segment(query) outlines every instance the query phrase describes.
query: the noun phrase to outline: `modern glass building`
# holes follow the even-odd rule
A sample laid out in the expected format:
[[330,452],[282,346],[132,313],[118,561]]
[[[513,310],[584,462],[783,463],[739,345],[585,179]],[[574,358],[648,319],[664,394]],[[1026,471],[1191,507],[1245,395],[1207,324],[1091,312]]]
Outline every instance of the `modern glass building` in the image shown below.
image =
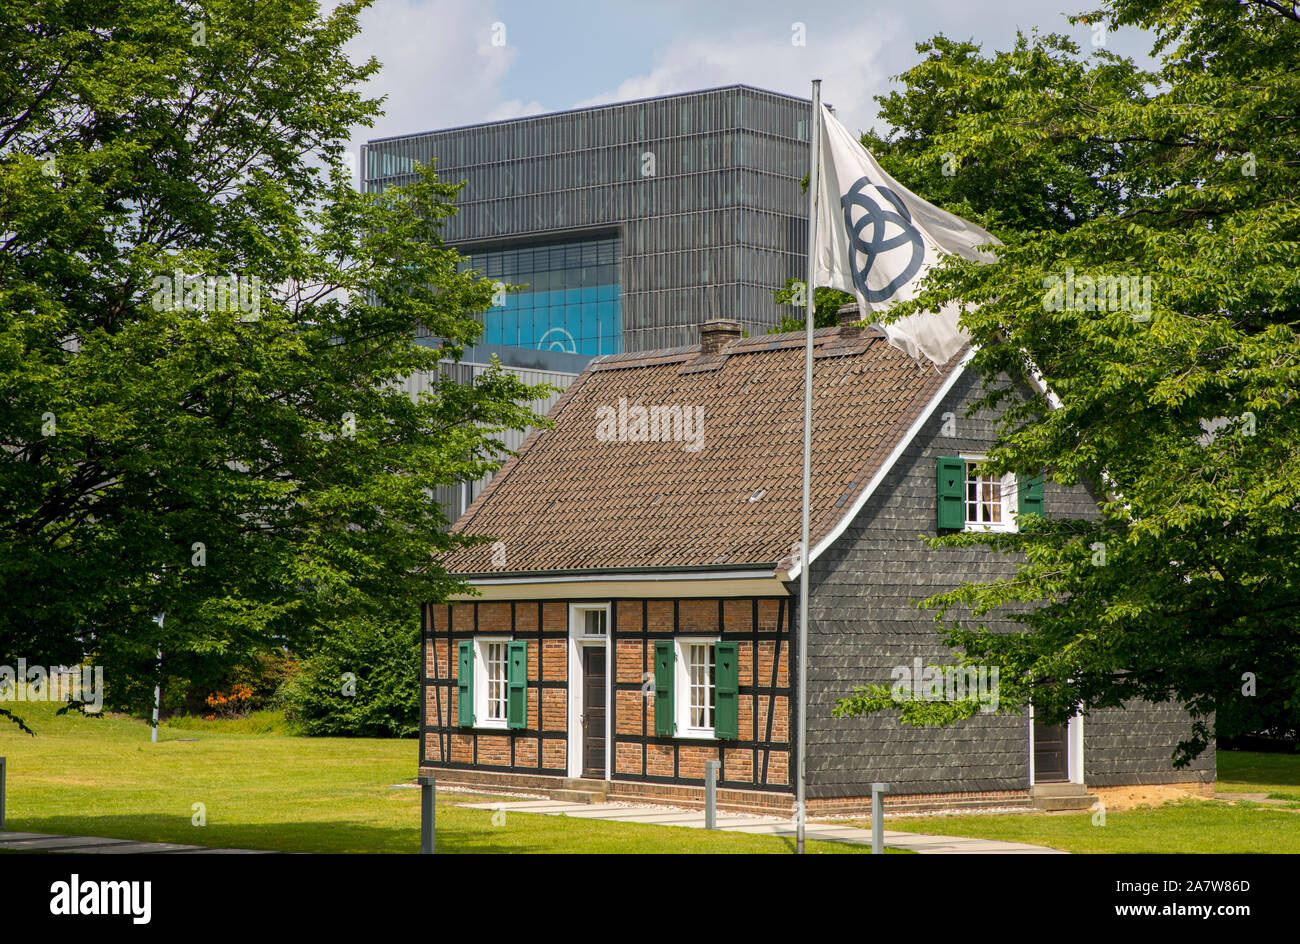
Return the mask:
[[527,350],[526,366],[575,371],[592,355],[695,344],[700,322],[720,316],[739,320],[751,334],[762,333],[781,319],[772,292],[803,271],[806,255],[806,198],[798,183],[808,170],[809,101],[740,85],[371,141],[363,151],[362,178],[369,191],[408,180],[416,163],[434,164],[443,180],[466,183],[442,235],[467,256],[467,267],[521,289],[507,293],[505,304],[486,313],[483,347],[510,363]]

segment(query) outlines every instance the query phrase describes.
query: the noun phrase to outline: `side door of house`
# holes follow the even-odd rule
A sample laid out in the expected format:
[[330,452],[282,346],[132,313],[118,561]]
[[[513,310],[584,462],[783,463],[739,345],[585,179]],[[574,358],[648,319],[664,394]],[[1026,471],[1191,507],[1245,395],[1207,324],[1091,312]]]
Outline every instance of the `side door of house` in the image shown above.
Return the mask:
[[1067,725],[1048,725],[1035,721],[1033,725],[1034,753],[1034,783],[1064,782],[1069,780]]

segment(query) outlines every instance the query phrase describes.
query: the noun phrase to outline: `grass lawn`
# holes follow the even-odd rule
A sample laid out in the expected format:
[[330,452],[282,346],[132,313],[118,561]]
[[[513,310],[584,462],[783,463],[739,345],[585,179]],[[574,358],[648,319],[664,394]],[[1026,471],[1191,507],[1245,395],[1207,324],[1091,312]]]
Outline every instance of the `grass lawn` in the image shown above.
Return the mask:
[[1267,793],[1270,798],[1300,802],[1300,755],[1290,754],[1235,751],[1223,751],[1218,753],[1219,778],[1217,789],[1221,792],[1248,793]]
[[[38,735],[30,738],[5,719],[0,719],[0,756],[8,757],[7,829],[292,852],[413,853],[419,850],[419,790],[392,786],[413,779],[418,759],[416,740],[308,738],[261,731],[275,726],[273,717],[242,722],[162,724],[158,744],[151,744],[148,725],[123,717],[55,716],[56,704],[8,702],[6,706],[25,719]],[[439,853],[791,853],[793,839],[507,812],[494,827],[492,811],[463,809],[455,804],[501,798],[440,793],[436,815]],[[810,841],[809,853],[862,853],[870,847]],[[193,825],[196,802],[205,805],[206,826]]]
[[[886,818],[886,828],[904,831],[1027,842],[1078,853],[1300,853],[1300,807],[1281,808],[1246,802],[1184,800],[1122,812],[1108,810],[1104,826],[1092,824],[1094,813],[941,816]],[[1300,755],[1231,752],[1218,752],[1219,791],[1262,793],[1300,801]]]

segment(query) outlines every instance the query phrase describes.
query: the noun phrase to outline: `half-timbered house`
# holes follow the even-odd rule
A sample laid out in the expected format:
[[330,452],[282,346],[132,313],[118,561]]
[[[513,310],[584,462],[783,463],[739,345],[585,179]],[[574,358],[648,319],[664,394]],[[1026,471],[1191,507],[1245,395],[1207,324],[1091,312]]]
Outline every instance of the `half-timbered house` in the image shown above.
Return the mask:
[[[804,335],[742,336],[734,322],[708,322],[697,346],[597,358],[550,411],[554,426],[533,433],[455,526],[491,540],[441,559],[477,591],[423,609],[423,711],[420,770],[442,782],[581,796],[700,803],[707,760],[719,761],[719,802],[732,809],[790,810],[797,757],[794,678],[800,533]],[[1049,794],[1086,807],[1090,788],[1175,782],[1203,792],[1215,775],[1212,751],[1184,771],[1171,768],[1171,750],[1186,730],[1186,715],[1176,706],[1137,705],[1092,713],[1059,727],[1036,725],[1032,717],[984,713],[946,729],[912,728],[889,716],[834,719],[832,705],[859,684],[896,682],[915,667],[954,661],[916,600],[968,580],[1005,574],[1015,564],[984,547],[931,549],[921,539],[947,529],[1012,528],[1026,511],[1075,516],[1096,512],[1088,490],[981,473],[980,461],[994,440],[994,415],[966,410],[980,390],[962,352],[941,369],[923,369],[873,332],[846,325],[816,331],[806,779],[810,813],[861,808],[875,780],[891,783],[890,805],[1026,805]]]

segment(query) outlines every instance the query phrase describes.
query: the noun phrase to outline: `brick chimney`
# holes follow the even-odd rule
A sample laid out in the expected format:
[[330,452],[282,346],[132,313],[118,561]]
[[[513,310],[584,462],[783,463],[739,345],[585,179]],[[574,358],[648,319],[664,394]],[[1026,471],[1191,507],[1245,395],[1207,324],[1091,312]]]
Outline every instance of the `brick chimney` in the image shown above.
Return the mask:
[[734,340],[740,339],[742,335],[742,326],[739,321],[720,319],[713,319],[702,323],[700,327],[701,355],[708,355],[717,354],[725,345]]
[[859,323],[861,319],[857,303],[855,302],[840,307],[837,312],[840,329],[840,335],[842,339],[855,339],[861,336],[863,332],[863,325]]

